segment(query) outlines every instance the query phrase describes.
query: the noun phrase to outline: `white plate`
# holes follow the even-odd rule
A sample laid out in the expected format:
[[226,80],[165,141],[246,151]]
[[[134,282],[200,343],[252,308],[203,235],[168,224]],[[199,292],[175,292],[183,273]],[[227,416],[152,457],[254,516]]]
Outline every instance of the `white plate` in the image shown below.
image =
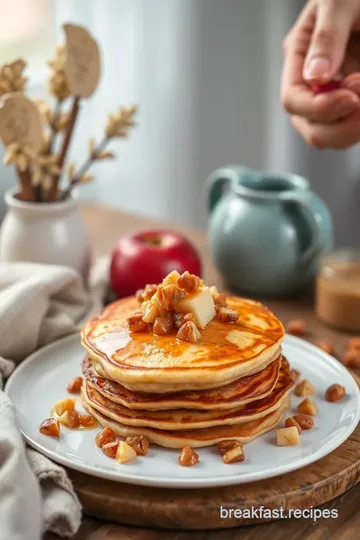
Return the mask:
[[[194,467],[186,468],[179,466],[177,462],[179,451],[167,449],[152,445],[148,455],[122,465],[104,455],[93,441],[98,430],[71,430],[63,427],[60,440],[50,438],[39,433],[39,424],[48,417],[55,401],[66,396],[66,386],[70,379],[80,374],[80,365],[85,353],[79,343],[79,335],[73,335],[46,347],[29,357],[11,376],[6,386],[6,391],[16,405],[18,421],[23,435],[30,446],[57,462],[88,474],[127,483],[153,486],[186,488],[213,487],[238,484],[273,477],[305,466],[325,456],[345,441],[357,426],[360,413],[360,394],[354,379],[340,363],[316,347],[300,339],[290,336],[285,337],[283,350],[292,367],[297,369],[316,386],[317,392],[315,397],[319,412],[315,420],[316,428],[301,434],[301,445],[292,447],[276,447],[274,430],[245,445],[245,461],[237,464],[224,465],[215,447],[198,449],[200,464]],[[324,393],[327,387],[334,383],[339,383],[346,387],[348,396],[339,403],[329,403],[324,400]],[[292,395],[292,413],[301,399]]]

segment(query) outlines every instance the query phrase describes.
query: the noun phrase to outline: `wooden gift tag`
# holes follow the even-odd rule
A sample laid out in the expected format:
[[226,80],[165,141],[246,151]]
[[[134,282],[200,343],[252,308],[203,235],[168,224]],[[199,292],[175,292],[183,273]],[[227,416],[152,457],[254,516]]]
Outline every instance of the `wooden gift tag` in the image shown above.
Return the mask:
[[65,24],[64,29],[66,36],[66,53],[65,69],[72,95],[85,98],[90,97],[97,87],[100,76],[100,54],[98,44],[88,31],[82,27],[70,24]]
[[16,93],[12,94],[10,93],[3,96],[3,103],[0,109],[0,136],[5,146],[7,146],[12,143],[17,143],[21,146],[27,146],[31,148],[36,155],[42,146],[42,120],[40,112],[36,104],[23,95]]

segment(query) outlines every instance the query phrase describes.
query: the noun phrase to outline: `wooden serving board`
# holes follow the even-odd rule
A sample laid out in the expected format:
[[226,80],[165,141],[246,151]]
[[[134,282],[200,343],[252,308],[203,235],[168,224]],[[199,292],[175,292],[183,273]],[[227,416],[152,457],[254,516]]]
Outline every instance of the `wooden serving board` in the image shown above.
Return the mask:
[[[67,470],[87,515],[128,525],[174,529],[220,529],[237,527],[271,520],[258,518],[220,518],[220,507],[245,510],[262,506],[271,509],[284,508],[284,512],[289,509],[301,509],[319,506],[342,494],[359,482],[360,478],[360,424],[346,442],[326,457],[304,468],[267,480],[227,487],[200,489],[168,489],[137,486],[115,482],[89,476],[75,471]],[[359,385],[360,379],[355,377]]]

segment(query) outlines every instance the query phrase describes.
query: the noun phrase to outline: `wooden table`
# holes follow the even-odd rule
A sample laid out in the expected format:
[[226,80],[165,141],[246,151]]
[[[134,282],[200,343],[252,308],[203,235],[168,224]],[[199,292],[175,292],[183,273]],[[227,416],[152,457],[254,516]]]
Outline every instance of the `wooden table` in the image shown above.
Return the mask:
[[[85,516],[80,530],[73,540],[116,540],[120,539],[143,540],[238,540],[253,540],[289,538],[296,540],[328,540],[332,539],[353,540],[360,539],[360,483],[343,495],[325,505],[324,508],[337,508],[339,516],[336,520],[323,518],[315,522],[304,519],[293,519],[246,527],[246,528],[207,532],[172,531],[134,528],[99,521]],[[83,206],[83,216],[87,224],[92,240],[96,256],[107,255],[113,247],[116,240],[120,235],[145,229],[164,227],[164,225],[150,220],[125,214],[116,210],[94,205]],[[314,317],[311,297],[307,298],[297,298],[281,301],[266,301],[267,304],[279,317],[285,323],[292,318],[304,318],[307,322],[311,333],[309,337],[310,341],[331,341],[339,358],[343,354],[349,335],[335,331],[324,326]],[[206,283],[217,285],[219,289],[224,289],[221,279],[212,264],[205,231],[177,226],[170,227],[189,236],[201,253],[204,263],[204,278]],[[45,540],[53,540],[58,537],[48,534]]]

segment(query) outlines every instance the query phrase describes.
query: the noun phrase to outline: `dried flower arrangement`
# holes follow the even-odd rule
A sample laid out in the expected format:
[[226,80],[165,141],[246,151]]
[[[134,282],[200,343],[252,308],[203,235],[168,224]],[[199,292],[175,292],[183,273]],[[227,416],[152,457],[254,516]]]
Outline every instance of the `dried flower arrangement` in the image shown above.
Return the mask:
[[[93,162],[113,158],[114,153],[106,149],[108,144],[113,138],[127,138],[130,129],[136,125],[134,119],[137,109],[135,105],[120,107],[117,112],[109,115],[105,126],[103,138],[97,143],[91,136],[88,145],[88,157],[78,169],[74,163],[66,164],[67,154],[80,108],[81,100],[90,97],[97,87],[100,76],[100,57],[98,45],[88,31],[79,26],[68,24],[64,26],[67,44],[57,48],[55,58],[48,62],[50,73],[48,87],[49,94],[55,99],[54,109],[42,102],[31,100],[24,95],[27,80],[24,76],[25,60],[19,59],[0,67],[0,96],[3,102],[0,111],[0,137],[6,149],[3,164],[15,166],[20,185],[20,189],[17,197],[25,201],[46,202],[64,200],[69,197],[73,188],[78,184],[89,182],[92,178],[88,171]],[[65,170],[67,181],[62,181]],[[66,106],[70,100],[72,105]]]

